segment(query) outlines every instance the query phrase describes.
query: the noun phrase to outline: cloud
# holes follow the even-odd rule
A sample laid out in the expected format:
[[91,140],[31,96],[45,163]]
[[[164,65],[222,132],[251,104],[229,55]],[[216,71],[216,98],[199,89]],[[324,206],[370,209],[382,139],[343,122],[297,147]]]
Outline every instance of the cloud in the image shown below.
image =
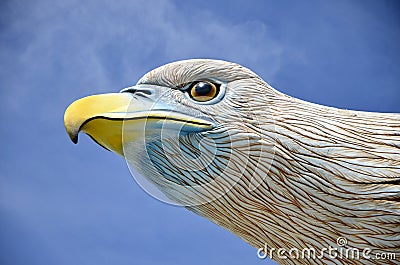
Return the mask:
[[51,111],[66,104],[65,99],[70,99],[95,92],[117,91],[136,82],[139,77],[155,66],[180,59],[207,57],[236,61],[245,65],[264,65],[272,75],[278,70],[280,54],[282,49],[277,42],[268,37],[268,26],[256,20],[240,24],[228,23],[219,19],[217,15],[209,11],[198,10],[189,15],[182,13],[173,1],[121,1],[113,3],[106,1],[87,1],[84,5],[75,1],[66,2],[60,1],[42,1],[27,4],[23,9],[16,4],[8,8],[17,15],[8,18],[5,29],[2,33],[3,38],[19,40],[14,44],[2,42],[0,57],[11,68],[2,76],[3,86],[1,91],[3,107],[23,115],[27,106],[38,112],[39,117],[48,117],[47,121],[55,120],[60,113]]

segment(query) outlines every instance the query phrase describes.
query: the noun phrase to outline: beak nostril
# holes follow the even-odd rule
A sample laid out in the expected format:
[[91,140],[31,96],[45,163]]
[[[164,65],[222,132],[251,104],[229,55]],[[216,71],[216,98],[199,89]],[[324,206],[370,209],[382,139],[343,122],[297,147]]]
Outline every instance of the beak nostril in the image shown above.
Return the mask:
[[126,88],[120,91],[120,93],[124,93],[124,92],[128,93],[132,93],[133,95],[137,90],[137,88],[133,87],[128,87],[130,88]]
[[153,95],[153,90],[145,88],[136,90],[138,92],[136,93],[140,93],[150,96],[152,93]]
[[152,95],[152,90],[148,89],[140,89],[136,90],[135,94],[141,94],[148,95]]
[[153,94],[153,90],[148,88],[133,87],[129,87],[129,88],[124,89],[119,92],[125,93],[123,92],[135,94],[136,95],[149,96]]

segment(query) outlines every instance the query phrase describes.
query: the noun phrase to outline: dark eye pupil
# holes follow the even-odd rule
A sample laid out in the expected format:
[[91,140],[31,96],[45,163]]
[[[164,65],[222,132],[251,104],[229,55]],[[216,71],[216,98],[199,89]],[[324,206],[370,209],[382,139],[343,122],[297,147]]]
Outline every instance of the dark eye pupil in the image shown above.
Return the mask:
[[195,89],[195,94],[200,95],[198,96],[208,95],[213,89],[212,85],[208,83],[204,82],[201,82],[196,85],[194,91]]

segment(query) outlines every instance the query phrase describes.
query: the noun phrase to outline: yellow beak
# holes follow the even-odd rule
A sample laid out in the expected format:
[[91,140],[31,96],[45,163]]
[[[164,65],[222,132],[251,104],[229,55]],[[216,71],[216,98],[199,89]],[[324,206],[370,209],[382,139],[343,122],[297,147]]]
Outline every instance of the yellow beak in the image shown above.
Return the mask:
[[78,133],[82,131],[90,136],[100,145],[110,150],[113,150],[122,155],[122,124],[124,116],[114,120],[108,119],[113,113],[126,113],[132,97],[129,93],[111,93],[109,94],[102,94],[85,97],[74,102],[66,109],[64,117],[64,125],[69,136],[74,143],[77,143],[78,139]]
[[79,132],[84,132],[100,145],[123,156],[123,140],[135,141],[139,138],[143,137],[144,127],[152,129],[159,129],[167,123],[169,128],[176,128],[185,130],[189,132],[209,130],[214,127],[213,123],[207,120],[200,118],[196,118],[175,110],[164,103],[162,108],[157,108],[157,104],[153,100],[147,99],[140,99],[133,97],[131,93],[111,93],[109,94],[102,94],[85,97],[74,102],[69,106],[65,112],[64,119],[64,125],[69,136],[74,143],[77,143]]

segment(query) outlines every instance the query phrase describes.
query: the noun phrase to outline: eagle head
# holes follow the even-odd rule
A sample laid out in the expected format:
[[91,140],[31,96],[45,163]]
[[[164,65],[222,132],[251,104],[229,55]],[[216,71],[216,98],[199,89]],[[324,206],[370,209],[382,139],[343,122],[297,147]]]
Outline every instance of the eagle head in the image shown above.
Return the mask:
[[216,60],[188,60],[168,64],[155,69],[143,76],[135,86],[126,88],[117,93],[90,96],[78,100],[69,106],[65,113],[65,126],[72,141],[77,142],[79,132],[84,132],[100,145],[125,157],[129,165],[157,187],[174,203],[187,206],[201,204],[212,201],[224,194],[246,174],[249,178],[245,184],[248,189],[254,189],[266,175],[274,154],[273,142],[274,124],[268,102],[275,91],[253,72],[237,64]]

